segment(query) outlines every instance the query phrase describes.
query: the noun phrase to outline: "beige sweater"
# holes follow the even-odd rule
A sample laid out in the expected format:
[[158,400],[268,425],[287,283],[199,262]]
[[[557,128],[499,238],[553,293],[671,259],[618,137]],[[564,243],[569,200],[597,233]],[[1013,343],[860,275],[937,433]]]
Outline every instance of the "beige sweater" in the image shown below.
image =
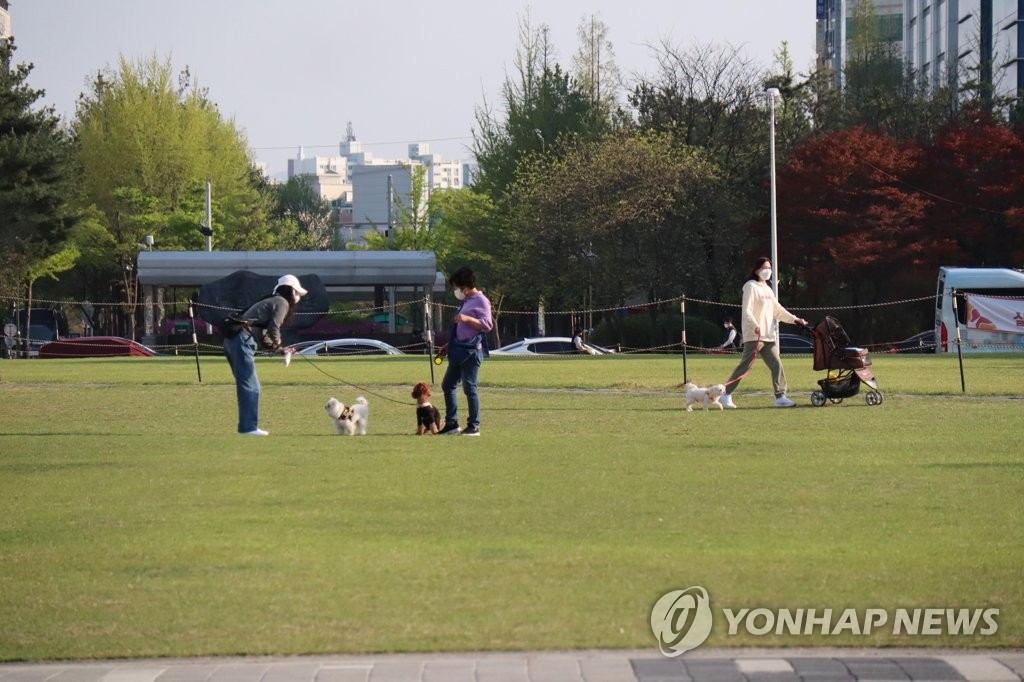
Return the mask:
[[[770,286],[763,282],[748,280],[744,285],[742,291],[742,338],[744,342],[755,342],[759,339],[764,342],[776,342],[774,320],[793,324],[798,318],[779,304]],[[759,335],[754,329],[760,329]]]

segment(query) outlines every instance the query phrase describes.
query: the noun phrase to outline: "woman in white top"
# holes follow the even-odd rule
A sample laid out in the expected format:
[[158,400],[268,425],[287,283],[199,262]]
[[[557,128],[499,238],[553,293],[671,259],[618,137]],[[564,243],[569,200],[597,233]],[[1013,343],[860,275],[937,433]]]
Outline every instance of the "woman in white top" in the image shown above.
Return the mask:
[[727,318],[723,323],[723,327],[726,331],[726,338],[720,345],[715,348],[717,350],[732,350],[736,342],[737,331],[734,326],[731,318]]
[[777,407],[793,407],[796,403],[786,397],[787,383],[778,348],[776,336],[776,320],[792,324],[807,325],[806,320],[797,317],[779,304],[769,283],[772,275],[772,265],[770,259],[762,257],[757,260],[742,289],[742,330],[743,350],[741,359],[726,385],[726,394],[720,401],[725,408],[737,408],[731,397],[740,380],[750,369],[758,352],[771,372]]

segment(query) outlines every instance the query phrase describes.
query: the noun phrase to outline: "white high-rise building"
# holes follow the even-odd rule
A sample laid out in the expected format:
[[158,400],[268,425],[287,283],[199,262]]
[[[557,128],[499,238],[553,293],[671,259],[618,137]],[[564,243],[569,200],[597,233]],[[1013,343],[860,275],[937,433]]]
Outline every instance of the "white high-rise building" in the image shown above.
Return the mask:
[[11,21],[8,0],[0,0],[0,39],[10,38],[13,34],[11,27]]
[[[833,84],[839,88],[844,84],[844,67],[850,56],[851,42],[855,36],[857,7],[861,0],[816,0],[816,49],[819,66],[830,66],[833,73]],[[870,0],[876,23],[874,29],[878,39],[892,46],[893,53],[897,55],[902,52],[904,33],[904,0]]]
[[958,88],[969,82],[984,84],[995,98],[1024,96],[1024,70],[1020,67],[1024,58],[1024,35],[1021,31],[1021,22],[1024,18],[1024,0],[905,0],[905,59],[933,88],[949,85]]
[[416,143],[408,145],[408,156],[411,161],[420,163],[425,167],[427,174],[427,184],[430,189],[458,189],[464,187],[463,176],[463,165],[461,161],[444,161],[440,155],[430,153],[428,144]]
[[[879,38],[890,43],[930,88],[951,87],[958,90],[968,83],[979,84],[995,98],[1021,98],[1024,94],[1024,35],[1021,31],[1024,20],[1024,0],[869,0],[873,6]],[[819,65],[832,67],[835,86],[843,86],[843,69],[848,59],[857,6],[863,0],[817,0],[817,51]]]
[[303,175],[323,199],[331,201],[336,210],[341,241],[360,243],[371,229],[384,234],[401,219],[400,212],[411,210],[412,181],[415,168],[424,168],[425,176],[419,206],[425,209],[430,193],[436,190],[459,189],[469,185],[470,167],[460,161],[445,161],[440,155],[431,153],[427,144],[415,143],[409,145],[407,159],[376,159],[357,141],[349,123],[345,139],[339,143],[338,156],[318,156],[306,158],[300,146],[298,158],[288,160],[288,176]]
[[352,186],[349,177],[349,169],[347,159],[341,156],[320,156],[306,157],[303,148],[299,147],[297,158],[288,160],[288,178],[303,176],[312,189],[324,200],[334,203],[339,202],[349,202],[351,198]]

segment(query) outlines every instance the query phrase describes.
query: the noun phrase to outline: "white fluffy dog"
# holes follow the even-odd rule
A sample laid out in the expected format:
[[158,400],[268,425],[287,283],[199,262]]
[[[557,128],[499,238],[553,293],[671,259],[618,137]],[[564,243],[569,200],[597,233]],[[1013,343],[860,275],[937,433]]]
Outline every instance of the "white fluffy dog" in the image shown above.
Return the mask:
[[724,409],[720,402],[721,396],[725,394],[727,388],[722,384],[718,384],[707,387],[699,387],[691,382],[687,382],[683,387],[685,391],[686,403],[686,412],[692,412],[693,404],[701,403],[706,412],[710,406],[717,406],[720,411]]
[[324,409],[333,422],[337,435],[366,435],[368,426],[369,408],[368,401],[361,396],[356,398],[353,404],[347,406],[333,397],[326,402]]

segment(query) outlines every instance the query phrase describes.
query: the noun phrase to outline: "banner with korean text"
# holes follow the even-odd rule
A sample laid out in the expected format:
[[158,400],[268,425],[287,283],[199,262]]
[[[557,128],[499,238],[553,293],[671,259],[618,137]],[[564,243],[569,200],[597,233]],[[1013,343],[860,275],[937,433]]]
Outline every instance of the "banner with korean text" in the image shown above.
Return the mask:
[[966,308],[966,326],[971,329],[977,329],[983,331],[1019,333],[1024,333],[1024,298],[1017,298],[995,297],[976,294],[966,294],[967,303]]

